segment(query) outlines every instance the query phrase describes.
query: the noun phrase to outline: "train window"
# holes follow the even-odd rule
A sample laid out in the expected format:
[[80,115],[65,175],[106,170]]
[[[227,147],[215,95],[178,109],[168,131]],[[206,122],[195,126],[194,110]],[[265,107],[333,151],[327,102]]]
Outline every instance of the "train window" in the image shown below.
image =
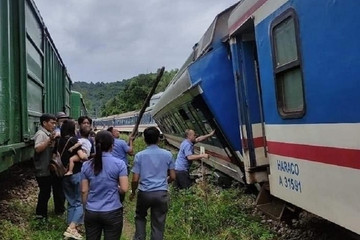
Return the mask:
[[165,117],[162,117],[161,119],[162,127],[167,131],[165,132],[170,132],[168,131],[167,122],[165,121]]
[[169,117],[170,116],[166,116],[164,119],[166,124],[165,126],[167,127],[168,131],[168,132],[175,133],[173,126],[173,125],[170,120]]
[[183,120],[187,121],[185,120],[189,120],[189,118],[186,112],[184,111],[186,110],[180,109],[179,108],[179,113],[183,119]]
[[165,132],[164,129],[165,129],[164,124],[163,118],[161,116],[158,120],[157,118],[157,123],[160,128],[160,130],[161,128],[163,132]]
[[169,118],[173,125],[174,127],[175,125],[176,130],[175,132],[181,135],[183,132],[183,130],[181,128],[173,115],[171,115],[170,118]]
[[178,130],[177,133],[181,135],[184,133],[186,128],[185,129],[183,124],[182,126],[182,123],[177,116],[177,111],[173,112],[171,113],[173,113],[172,118],[172,120],[176,126]]
[[151,122],[151,117],[150,113],[147,113],[145,116],[144,120],[144,124],[150,124]]
[[[207,134],[214,130],[211,126],[210,124],[205,117],[205,116],[201,110],[197,108],[195,108],[197,115],[201,121],[203,129],[205,129],[203,133],[201,134]],[[216,132],[212,137],[205,140],[206,143],[214,146],[221,147],[222,147],[222,145],[216,135]]]
[[167,118],[164,118],[165,126],[165,127],[167,130],[167,132],[172,133],[172,131],[170,125],[170,124]]
[[187,118],[189,119],[185,120],[185,123],[187,127],[187,129],[192,129],[196,131],[197,133],[197,130],[194,125],[192,121],[191,121],[189,117]]
[[273,29],[275,49],[276,67],[279,67],[298,59],[297,50],[296,39],[294,19],[292,18],[288,18],[278,25]]
[[202,122],[200,118],[197,113],[197,112],[192,105],[188,105],[188,108],[190,113],[194,119],[201,130],[202,132],[206,132],[206,129],[204,129]]
[[166,122],[165,124],[163,117],[158,120],[160,124],[158,124],[162,129],[163,132],[166,132],[167,131],[165,126]]
[[150,122],[150,113],[147,112],[146,114],[145,112],[141,119],[141,124],[149,124]]
[[177,112],[174,113],[175,118],[181,127],[183,131],[183,134],[187,128],[186,124],[185,124],[181,118],[180,114]]
[[176,133],[176,129],[175,129],[174,125],[171,125],[172,133]]
[[204,126],[207,132],[209,132],[213,131],[213,130],[209,124],[208,123],[204,123]]
[[298,23],[295,11],[293,9],[289,9],[273,21],[271,31],[271,35],[273,56],[276,92],[277,102],[279,114],[284,118],[298,118],[304,116],[305,112],[305,102],[301,61],[299,41],[299,30]]
[[180,133],[181,131],[181,130],[176,123],[173,118],[174,117],[170,115],[169,114],[168,119],[170,123],[170,125],[172,129],[174,134]]
[[191,104],[190,103],[185,106],[184,105],[184,109],[186,109],[187,117],[188,115],[189,119],[187,122],[189,122],[190,125],[191,123],[191,129],[193,129],[197,134],[202,135],[203,135],[203,130],[200,125],[202,124],[196,119],[194,115],[191,111],[190,108],[191,108]]

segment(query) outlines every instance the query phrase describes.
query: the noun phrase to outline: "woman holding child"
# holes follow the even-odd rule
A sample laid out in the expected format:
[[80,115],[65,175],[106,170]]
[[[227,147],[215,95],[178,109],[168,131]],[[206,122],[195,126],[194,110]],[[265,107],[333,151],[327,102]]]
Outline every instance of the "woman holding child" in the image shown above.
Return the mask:
[[[68,200],[67,218],[67,222],[69,225],[67,229],[63,235],[66,237],[75,239],[79,240],[83,239],[75,227],[83,223],[83,206],[81,202],[80,185],[81,177],[81,173],[82,161],[74,161],[74,165],[72,175],[64,176],[63,181],[63,189],[67,202]],[[87,155],[82,149],[81,145],[74,146],[78,143],[78,139],[75,135],[75,125],[74,121],[70,120],[65,120],[62,125],[61,130],[61,136],[58,143],[57,150],[61,155],[61,159],[64,166],[68,166],[72,157],[73,160],[77,158],[85,160],[87,159]],[[69,149],[73,149],[70,152]]]

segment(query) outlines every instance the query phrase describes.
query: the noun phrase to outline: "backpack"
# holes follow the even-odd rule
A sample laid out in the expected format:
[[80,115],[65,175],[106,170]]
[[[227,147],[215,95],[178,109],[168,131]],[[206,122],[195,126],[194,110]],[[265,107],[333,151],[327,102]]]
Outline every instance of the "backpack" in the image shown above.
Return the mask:
[[69,141],[72,138],[69,138],[64,147],[61,154],[60,155],[58,151],[57,150],[55,154],[53,154],[53,158],[50,160],[49,167],[50,172],[54,175],[58,177],[63,177],[67,170],[63,164],[61,160],[61,158],[67,145],[68,145]]

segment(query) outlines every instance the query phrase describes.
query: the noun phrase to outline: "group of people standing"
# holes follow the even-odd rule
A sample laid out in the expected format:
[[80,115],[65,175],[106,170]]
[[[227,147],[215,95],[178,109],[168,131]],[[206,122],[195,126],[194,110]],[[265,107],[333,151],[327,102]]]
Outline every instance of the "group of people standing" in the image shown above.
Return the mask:
[[[48,202],[52,188],[54,201],[55,214],[63,214],[65,210],[64,204],[67,199],[67,220],[68,226],[63,235],[68,238],[79,239],[84,239],[78,229],[84,222],[86,239],[100,239],[103,231],[105,239],[120,239],[123,223],[123,205],[125,194],[129,188],[127,155],[133,155],[133,138],[129,138],[129,144],[119,138],[119,132],[114,128],[98,132],[93,140],[90,136],[92,119],[84,115],[77,120],[80,129],[76,132],[75,121],[68,118],[65,113],[60,113],[56,116],[49,114],[43,114],[40,118],[41,125],[34,137],[35,145],[35,152],[34,161],[36,178],[40,190],[36,210],[36,218],[41,219],[46,219]],[[133,200],[137,192],[135,223],[136,228],[134,239],[144,240],[146,236],[146,218],[148,209],[151,209],[151,240],[163,239],[169,199],[168,192],[168,184],[176,179],[176,187],[181,188],[188,188],[191,184],[189,173],[191,161],[210,157],[206,154],[194,154],[194,143],[212,136],[214,132],[204,136],[196,137],[194,130],[186,130],[186,138],[181,145],[178,156],[174,164],[172,154],[168,151],[159,147],[160,133],[156,127],[148,127],[143,134],[147,148],[135,155],[132,169],[131,192],[129,199]],[[62,162],[66,166],[72,165],[72,169],[64,177],[59,178],[51,174],[48,167],[52,154],[56,152],[60,153]],[[60,129],[60,134],[55,130],[56,126]]]
[[[64,234],[65,237],[77,239],[82,239],[81,235],[78,231],[79,226],[83,223],[83,207],[80,190],[82,162],[87,160],[95,153],[94,148],[94,141],[90,136],[92,119],[86,116],[81,117],[76,121],[80,129],[76,132],[76,122],[68,117],[65,113],[61,112],[56,115],[48,114],[43,114],[40,118],[40,125],[38,130],[34,136],[34,143],[35,153],[34,158],[35,174],[39,189],[38,201],[36,208],[36,218],[40,220],[46,220],[48,216],[48,201],[50,198],[52,188],[54,202],[55,214],[62,215],[65,211],[65,198],[67,202],[67,222],[68,226]],[[72,169],[62,178],[60,178],[50,172],[49,165],[52,155],[57,152],[60,153],[62,162],[64,166],[72,165]]]

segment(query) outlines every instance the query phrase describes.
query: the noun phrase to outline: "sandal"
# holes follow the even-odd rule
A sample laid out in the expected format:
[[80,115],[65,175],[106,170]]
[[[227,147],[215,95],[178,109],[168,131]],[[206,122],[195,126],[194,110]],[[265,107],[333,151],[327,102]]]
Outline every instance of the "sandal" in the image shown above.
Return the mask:
[[81,240],[83,239],[82,235],[80,235],[76,229],[71,229],[69,226],[65,232],[64,232],[63,236],[68,238],[72,238],[77,240]]

